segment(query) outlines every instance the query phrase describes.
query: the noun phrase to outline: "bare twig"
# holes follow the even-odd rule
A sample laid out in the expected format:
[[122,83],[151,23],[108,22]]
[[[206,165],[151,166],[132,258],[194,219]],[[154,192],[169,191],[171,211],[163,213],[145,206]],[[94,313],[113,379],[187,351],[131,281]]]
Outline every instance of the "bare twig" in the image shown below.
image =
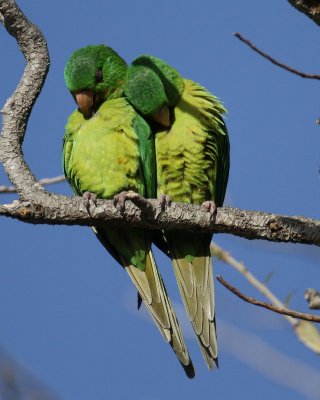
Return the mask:
[[312,309],[316,309],[320,310],[320,292],[314,289],[313,289],[310,288],[305,291],[305,298],[308,303],[309,308]]
[[[63,175],[59,175],[61,176],[58,176],[50,178],[44,178],[39,180],[38,183],[40,183],[42,185],[46,185],[59,183],[65,181],[65,177]],[[16,193],[17,191],[15,187],[13,186],[8,186],[2,185],[4,186],[0,186],[0,194],[5,194]]]
[[[274,295],[268,287],[257,279],[248,269],[243,263],[236,260],[230,254],[220,247],[215,243],[211,243],[210,247],[211,249],[211,253],[219,259],[223,261],[238,271],[242,275],[246,278],[249,283],[254,287],[263,295],[270,300],[273,305],[279,308],[285,308],[283,303]],[[294,319],[288,316],[284,315],[284,316],[291,325],[295,326],[298,323]]]
[[[285,308],[284,304],[261,282],[252,274],[244,264],[234,259],[230,254],[214,243],[211,243],[211,252],[213,256],[215,256],[234,268],[244,276],[252,286],[259,290],[265,297],[269,299],[274,306],[278,308]],[[320,354],[320,335],[319,331],[312,322],[306,321],[299,321],[287,315],[282,315],[292,326],[296,335],[302,343],[316,354]]]
[[240,33],[233,33],[235,34],[233,35],[246,44],[253,50],[262,56],[267,59],[272,63],[286,70],[303,78],[315,79],[319,80],[320,79],[320,75],[316,74],[310,74],[302,72],[291,67],[285,64],[278,61],[272,57],[268,54],[264,52],[257,47],[251,42],[247,39],[243,37]]
[[300,312],[292,310],[285,308],[279,308],[271,304],[260,301],[252,297],[247,296],[240,292],[237,288],[233,286],[222,278],[221,276],[217,276],[217,280],[230,291],[243,300],[250,303],[270,310],[277,313],[308,321],[320,323],[320,316],[313,315]]

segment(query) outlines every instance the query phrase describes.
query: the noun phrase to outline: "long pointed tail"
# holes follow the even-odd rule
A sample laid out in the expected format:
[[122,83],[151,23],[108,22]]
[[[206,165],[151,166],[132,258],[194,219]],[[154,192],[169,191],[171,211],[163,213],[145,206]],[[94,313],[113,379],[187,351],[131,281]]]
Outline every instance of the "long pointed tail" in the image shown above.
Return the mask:
[[[118,262],[125,268],[134,284],[137,288],[140,296],[149,310],[164,339],[170,344],[176,354],[186,373],[189,378],[193,378],[195,374],[193,366],[175,314],[169,299],[161,276],[157,268],[155,260],[145,233],[138,229],[131,228],[130,231],[116,228],[98,227],[94,227],[93,231],[103,245]],[[132,254],[138,254],[140,249],[146,249],[146,254],[144,270],[142,270],[133,265],[131,260]]]
[[178,285],[186,310],[195,332],[204,358],[209,369],[212,369],[213,363],[218,367],[218,357],[215,316],[214,307],[214,294],[212,264],[209,249],[205,242],[201,243],[201,238],[194,238],[200,245],[196,247],[201,250],[196,252],[194,256],[187,252],[186,248],[192,239],[192,234],[177,238],[177,236],[174,238],[170,233],[170,240],[168,235],[173,266]]
[[209,369],[212,369],[213,361],[218,368],[218,357],[214,308],[213,278],[212,274],[211,257],[195,257],[191,263],[183,259],[174,259],[173,264],[174,270],[182,298],[190,320],[192,324],[198,340],[203,355]]
[[146,258],[146,266],[145,271],[142,271],[132,265],[125,267],[130,277],[136,286],[145,304],[149,310],[164,339],[170,344],[176,354],[188,377],[193,378],[195,374],[193,365],[191,360],[180,328],[175,314],[167,294],[162,278],[158,272],[152,251],[150,250]]

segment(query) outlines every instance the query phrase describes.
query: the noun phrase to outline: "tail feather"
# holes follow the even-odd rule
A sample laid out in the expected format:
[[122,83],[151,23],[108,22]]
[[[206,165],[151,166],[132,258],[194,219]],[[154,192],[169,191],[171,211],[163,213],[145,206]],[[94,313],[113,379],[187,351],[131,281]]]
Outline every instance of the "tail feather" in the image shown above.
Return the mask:
[[212,369],[213,363],[218,367],[218,359],[214,305],[214,297],[213,278],[211,258],[208,250],[204,247],[203,255],[197,255],[193,257],[185,256],[185,251],[179,251],[174,239],[167,241],[171,244],[170,249],[172,256],[172,261],[174,270],[178,285],[186,310],[195,332],[204,358],[209,369]]
[[93,229],[99,240],[110,253],[125,269],[138,290],[138,307],[139,309],[142,299],[166,342],[170,344],[177,356],[188,377],[192,379],[195,375],[194,367],[191,360],[175,314],[169,299],[163,282],[161,276],[158,271],[154,257],[150,247],[146,254],[145,267],[143,271],[130,263],[129,258],[124,256],[123,252],[117,250],[116,246],[120,249],[123,247],[131,248],[132,254],[136,248],[148,248],[148,243],[144,238],[144,233],[140,238],[142,242],[135,244],[134,239],[139,239],[139,232],[131,230],[124,235],[123,230],[114,228],[110,231],[107,227],[95,227]]
[[193,366],[181,331],[176,317],[165,288],[161,277],[157,269],[155,261],[151,249],[146,258],[146,267],[144,272],[131,265],[125,267],[126,270],[139,291],[140,295],[164,338],[171,346],[176,354],[180,362],[184,368],[187,376],[191,378],[195,375]]

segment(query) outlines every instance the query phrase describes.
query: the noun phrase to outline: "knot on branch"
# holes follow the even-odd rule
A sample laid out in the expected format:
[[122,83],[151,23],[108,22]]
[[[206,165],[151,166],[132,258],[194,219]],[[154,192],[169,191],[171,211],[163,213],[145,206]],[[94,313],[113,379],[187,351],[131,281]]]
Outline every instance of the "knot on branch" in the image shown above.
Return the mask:
[[43,213],[43,206],[29,201],[21,201],[15,200],[10,206],[11,210],[12,210],[18,219],[25,220],[33,220],[39,218]]
[[271,219],[268,223],[268,227],[270,230],[271,234],[275,234],[280,231],[282,230],[282,228],[277,222],[275,219]]

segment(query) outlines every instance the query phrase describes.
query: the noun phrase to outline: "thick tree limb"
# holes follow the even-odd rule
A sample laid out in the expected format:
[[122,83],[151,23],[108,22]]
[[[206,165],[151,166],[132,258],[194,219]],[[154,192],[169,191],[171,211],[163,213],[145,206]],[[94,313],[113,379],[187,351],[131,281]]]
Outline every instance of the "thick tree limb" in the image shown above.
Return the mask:
[[224,280],[221,276],[217,276],[217,280],[225,287],[237,296],[243,300],[251,304],[265,308],[277,313],[288,316],[308,321],[320,323],[320,316],[318,316],[311,314],[304,313],[289,309],[285,308],[280,308],[273,305],[256,299],[243,294],[235,287],[228,282]]
[[0,3],[0,13],[3,17],[3,21],[6,28],[9,33],[16,38],[18,44],[27,62],[23,75],[14,93],[7,101],[2,111],[3,119],[3,126],[0,141],[0,159],[11,181],[16,188],[21,197],[36,201],[39,195],[44,193],[44,189],[36,180],[23,158],[21,147],[24,137],[27,124],[33,105],[42,89],[49,66],[49,57],[46,42],[42,34],[38,28],[25,18],[22,12],[13,0],[2,0]]
[[239,32],[233,34],[236,37],[244,43],[248,45],[249,47],[260,55],[268,60],[272,63],[286,70],[303,78],[315,79],[320,80],[320,75],[316,74],[311,74],[302,72],[276,60],[268,54],[261,50],[255,45],[250,41],[242,36]]
[[320,5],[318,0],[288,0],[290,4],[298,10],[306,15],[313,20],[316,24],[320,25]]
[[196,232],[206,232],[229,233],[249,239],[261,239],[279,242],[287,242],[320,245],[320,221],[301,217],[290,217],[255,211],[247,211],[229,207],[219,208],[216,214],[212,220],[209,213],[203,207],[189,204],[180,204],[174,203],[162,213],[157,200],[148,200],[149,206],[139,205],[140,209],[130,201],[126,201],[126,208],[124,214],[115,208],[112,201],[97,200],[96,206],[90,208],[89,214],[81,197],[69,197],[52,194],[46,192],[38,196],[40,201],[36,203],[28,201],[15,201],[10,204],[0,206],[0,216],[6,216],[18,219],[28,223],[41,224],[84,225],[88,226],[106,224],[125,226],[130,224],[151,229],[186,230]]

